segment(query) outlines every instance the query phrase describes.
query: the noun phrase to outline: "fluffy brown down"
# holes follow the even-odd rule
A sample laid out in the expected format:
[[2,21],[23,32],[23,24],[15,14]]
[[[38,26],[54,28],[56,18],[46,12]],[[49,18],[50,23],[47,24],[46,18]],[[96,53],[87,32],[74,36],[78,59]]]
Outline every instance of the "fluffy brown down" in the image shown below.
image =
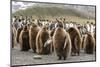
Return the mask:
[[89,54],[93,54],[93,53],[95,46],[95,40],[91,33],[88,32],[86,35],[85,42],[84,41],[85,48],[84,49],[85,53]]
[[94,49],[96,52],[96,33],[95,31],[94,36],[95,44]]
[[50,32],[50,37],[53,37],[55,30],[56,29],[52,29]]
[[53,38],[53,43],[56,53],[56,54],[58,58],[58,60],[61,60],[63,57],[63,60],[66,60],[66,57],[67,59],[71,52],[71,40],[69,34],[61,27],[63,27],[61,23],[59,26],[58,24],[58,28],[55,30]]
[[12,43],[13,48],[17,46],[17,42],[16,39],[17,35],[17,31],[14,26],[13,28],[12,26],[12,37],[13,41],[12,39],[13,45]]
[[11,39],[11,47],[14,48],[14,36],[12,28],[11,29],[11,36],[12,34]]
[[85,42],[86,35],[84,35],[83,34],[82,39],[81,49],[84,49],[85,45],[84,46]]
[[72,46],[72,50],[71,54],[74,55],[80,55],[80,51],[81,43],[81,36],[78,29],[73,27],[72,27],[68,29],[68,31],[70,35]]
[[29,34],[30,40],[29,38],[30,44],[30,48],[32,48],[35,53],[36,51],[36,37],[40,29],[36,24],[32,24],[31,28],[30,26]]
[[50,29],[50,39],[52,40],[51,45],[52,46],[51,51],[52,53],[54,50],[53,41],[53,37],[55,30],[56,29],[52,29],[51,31]]
[[49,54],[50,52],[50,47],[51,49],[50,45],[48,45],[44,47],[45,44],[49,38],[49,33],[46,27],[43,27],[38,33],[36,39],[36,52],[39,54]]
[[19,42],[19,37],[21,32],[23,28],[21,27],[17,29],[17,33],[16,38],[18,44]]
[[30,49],[29,40],[29,29],[28,31],[27,26],[25,26],[21,32],[20,35],[19,39],[20,47],[21,51],[28,51]]

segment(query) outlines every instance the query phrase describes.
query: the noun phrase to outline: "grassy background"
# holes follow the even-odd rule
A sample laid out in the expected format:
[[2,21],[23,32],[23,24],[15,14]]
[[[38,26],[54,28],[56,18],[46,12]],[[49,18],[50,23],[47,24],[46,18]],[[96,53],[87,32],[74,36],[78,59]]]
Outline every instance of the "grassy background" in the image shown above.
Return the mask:
[[46,19],[53,20],[56,18],[61,18],[59,17],[63,18],[62,17],[66,18],[66,21],[72,21],[80,23],[82,23],[82,24],[87,22],[88,21],[95,23],[95,19],[90,17],[88,20],[88,16],[84,14],[73,9],[68,9],[70,8],[65,9],[56,7],[42,7],[34,6],[36,7],[31,7],[24,10],[20,10],[15,12],[16,13],[12,13],[12,16],[17,15],[29,16],[33,16],[34,19],[37,18],[45,19],[44,18]]

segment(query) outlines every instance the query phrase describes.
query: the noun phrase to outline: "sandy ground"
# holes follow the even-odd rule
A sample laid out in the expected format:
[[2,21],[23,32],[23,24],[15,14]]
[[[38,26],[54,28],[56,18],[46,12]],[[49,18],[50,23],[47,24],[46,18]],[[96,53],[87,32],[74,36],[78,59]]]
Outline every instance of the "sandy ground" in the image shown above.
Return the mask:
[[19,65],[26,65],[33,64],[34,65],[39,64],[52,63],[63,63],[61,62],[65,63],[66,61],[66,63],[70,62],[74,62],[87,61],[95,61],[96,60],[95,56],[96,58],[95,53],[93,54],[84,54],[83,50],[81,50],[80,56],[70,56],[68,59],[64,60],[57,60],[56,54],[54,53],[53,53],[49,55],[41,55],[42,58],[40,59],[34,59],[34,56],[38,55],[34,53],[33,52],[31,49],[29,51],[23,52],[25,51],[20,51],[20,49],[18,48],[13,48],[11,52],[12,52],[11,55],[11,64],[12,66]]

